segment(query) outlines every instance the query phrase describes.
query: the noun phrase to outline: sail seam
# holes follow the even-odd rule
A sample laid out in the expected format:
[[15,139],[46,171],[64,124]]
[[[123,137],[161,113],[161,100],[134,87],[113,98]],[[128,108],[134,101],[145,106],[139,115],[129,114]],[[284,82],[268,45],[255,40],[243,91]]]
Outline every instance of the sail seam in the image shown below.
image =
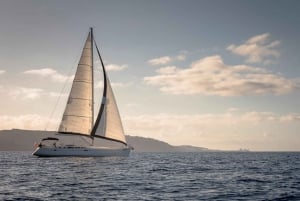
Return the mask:
[[72,81],[75,82],[81,82],[89,84],[93,83],[91,81],[77,80]]
[[[85,63],[78,63],[79,67],[81,65],[85,65],[91,67],[93,66]],[[81,58],[92,58],[90,57],[85,56],[87,57],[83,56],[82,56]]]
[[78,117],[87,118],[91,118],[91,116],[87,116],[75,115],[62,115],[65,116],[71,116]]
[[85,100],[89,101],[93,99],[86,99],[82,98],[70,97],[70,99],[84,100]]

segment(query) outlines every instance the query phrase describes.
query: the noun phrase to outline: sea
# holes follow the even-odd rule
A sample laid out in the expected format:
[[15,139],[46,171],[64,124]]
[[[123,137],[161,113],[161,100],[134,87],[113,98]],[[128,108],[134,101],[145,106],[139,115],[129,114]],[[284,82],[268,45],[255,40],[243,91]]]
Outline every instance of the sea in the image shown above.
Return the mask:
[[66,157],[56,158],[40,158],[32,156],[30,152],[0,152],[0,200],[185,200],[277,200],[300,200],[300,152],[208,152],[186,153],[132,153],[129,157],[91,158]]

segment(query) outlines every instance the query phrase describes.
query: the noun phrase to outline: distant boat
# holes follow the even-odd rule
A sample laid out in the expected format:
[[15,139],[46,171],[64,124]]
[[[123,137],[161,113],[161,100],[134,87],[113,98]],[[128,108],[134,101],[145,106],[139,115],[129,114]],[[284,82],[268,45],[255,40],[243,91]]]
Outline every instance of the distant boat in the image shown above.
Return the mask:
[[249,149],[241,148],[237,151],[242,152],[250,152],[250,150]]
[[[93,36],[93,30],[91,27],[87,38],[78,64],[76,73],[73,81],[72,86],[62,119],[58,130],[57,135],[67,135],[71,137],[81,136],[86,139],[90,138],[92,142],[87,146],[79,146],[74,144],[68,145],[58,143],[61,139],[54,137],[43,138],[34,151],[32,155],[43,157],[76,156],[94,157],[115,156],[128,156],[133,148],[127,145],[121,120],[115,98],[98,48]],[[94,73],[93,50],[93,46],[94,44],[102,66],[103,74],[103,94],[99,111],[94,121]],[[122,146],[114,147],[106,147],[94,146],[94,138],[117,142]]]

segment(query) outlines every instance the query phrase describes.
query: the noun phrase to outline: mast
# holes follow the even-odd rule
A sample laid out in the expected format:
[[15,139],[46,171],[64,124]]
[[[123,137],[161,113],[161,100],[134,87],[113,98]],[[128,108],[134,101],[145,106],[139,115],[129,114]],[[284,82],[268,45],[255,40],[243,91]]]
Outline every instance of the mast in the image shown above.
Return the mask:
[[94,122],[94,69],[95,71],[94,67],[93,52],[93,29],[94,28],[90,27],[91,41],[90,39],[91,45],[91,52],[92,64],[91,62],[92,66],[92,104],[91,102],[92,106],[91,104],[92,110],[91,126],[91,128],[93,128]]

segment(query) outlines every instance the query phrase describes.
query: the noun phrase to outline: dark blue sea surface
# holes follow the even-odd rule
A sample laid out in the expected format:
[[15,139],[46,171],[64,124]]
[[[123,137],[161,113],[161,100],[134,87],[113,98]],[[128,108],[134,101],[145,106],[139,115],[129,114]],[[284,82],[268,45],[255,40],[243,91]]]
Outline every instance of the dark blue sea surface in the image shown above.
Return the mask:
[[65,157],[59,158],[40,158],[32,156],[30,152],[0,152],[0,200],[300,200],[300,153],[285,152],[281,153],[245,152],[212,152],[190,153],[133,153],[127,158],[69,158]]

